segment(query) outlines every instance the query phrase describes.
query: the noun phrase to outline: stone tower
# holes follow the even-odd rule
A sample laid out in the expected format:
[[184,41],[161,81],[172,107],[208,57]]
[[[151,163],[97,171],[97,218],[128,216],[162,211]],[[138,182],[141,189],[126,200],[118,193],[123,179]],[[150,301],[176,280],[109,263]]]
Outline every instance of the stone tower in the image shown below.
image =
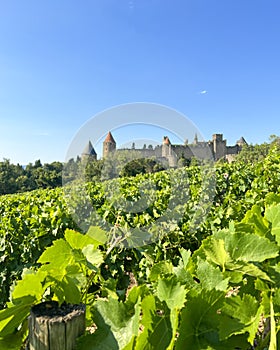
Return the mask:
[[168,137],[169,136],[165,136],[163,137],[162,150],[162,157],[169,158],[167,157],[171,155],[171,143]]
[[116,150],[116,143],[111,133],[112,132],[108,132],[108,133],[103,143],[103,158],[106,158],[108,155]]
[[176,167],[177,165],[177,158],[175,153],[172,149],[172,146],[168,136],[164,136],[162,146],[162,157],[166,158],[170,167]]
[[223,158],[227,153],[226,140],[223,140],[223,134],[213,134],[213,141],[212,139],[213,145],[213,151],[215,160],[217,160]]

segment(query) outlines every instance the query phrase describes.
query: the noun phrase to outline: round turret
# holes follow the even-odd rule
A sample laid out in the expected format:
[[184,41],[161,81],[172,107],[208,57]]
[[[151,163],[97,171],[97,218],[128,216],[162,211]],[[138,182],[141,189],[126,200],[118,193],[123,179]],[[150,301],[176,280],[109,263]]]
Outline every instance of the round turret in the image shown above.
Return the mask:
[[103,158],[106,158],[108,155],[116,150],[116,143],[111,133],[112,132],[108,132],[108,133],[103,143]]

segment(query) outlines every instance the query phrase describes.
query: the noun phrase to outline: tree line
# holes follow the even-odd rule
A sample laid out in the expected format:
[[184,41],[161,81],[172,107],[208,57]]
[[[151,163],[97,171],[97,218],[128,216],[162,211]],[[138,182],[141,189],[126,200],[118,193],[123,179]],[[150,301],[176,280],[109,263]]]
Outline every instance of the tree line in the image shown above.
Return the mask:
[[11,163],[9,159],[4,159],[0,164],[0,194],[9,194],[29,191],[42,188],[44,189],[49,188],[53,188],[61,186],[62,182],[62,172],[63,164],[57,161],[47,164],[42,165],[41,161],[37,160],[34,164],[30,163],[24,167],[19,164],[16,165]]

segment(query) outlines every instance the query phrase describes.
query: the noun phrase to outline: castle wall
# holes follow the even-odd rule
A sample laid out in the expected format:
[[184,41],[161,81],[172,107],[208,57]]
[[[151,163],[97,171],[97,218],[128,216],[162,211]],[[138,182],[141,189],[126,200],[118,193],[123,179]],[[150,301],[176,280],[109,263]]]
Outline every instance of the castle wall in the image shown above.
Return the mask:
[[147,158],[157,157],[156,156],[155,151],[154,149],[150,149],[146,148],[147,149],[136,149],[134,150],[140,154],[140,157]]
[[[164,137],[164,141],[162,145],[159,145],[154,148],[147,148],[137,149],[133,148],[132,151],[139,153],[139,158],[155,158],[159,160],[164,159],[168,161],[171,167],[176,167],[177,163],[180,158],[190,159],[195,157],[201,159],[212,159],[217,160],[222,158],[226,158],[230,161],[241,151],[242,147],[237,144],[234,146],[227,146],[222,134],[214,134],[212,140],[207,142],[195,140],[197,141],[193,144],[177,145],[172,145],[167,137]],[[116,143],[108,142],[103,142],[103,156],[104,158],[116,150]],[[119,149],[116,151],[124,151],[124,149]]]
[[213,159],[213,156],[212,147],[207,143],[199,144],[191,146],[190,147],[192,153],[192,157],[198,158],[201,159]]
[[143,148],[139,149],[135,148],[136,149],[132,149],[126,148],[128,149],[118,149],[117,152],[131,151],[137,153],[139,158],[154,158],[152,157],[158,158],[162,156],[162,154],[161,147],[157,147],[153,149],[147,148]]
[[193,154],[191,150],[189,145],[183,146],[185,145],[172,145],[172,150],[176,155],[178,159],[183,158],[189,159],[193,157]]
[[230,155],[239,153],[239,146],[237,145],[233,146],[227,146],[227,155]]

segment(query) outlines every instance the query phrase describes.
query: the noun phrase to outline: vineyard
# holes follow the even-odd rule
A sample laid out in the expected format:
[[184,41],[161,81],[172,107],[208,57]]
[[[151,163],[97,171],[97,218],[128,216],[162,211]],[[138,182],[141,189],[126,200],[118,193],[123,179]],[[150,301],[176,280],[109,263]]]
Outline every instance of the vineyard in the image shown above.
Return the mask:
[[209,350],[240,349],[276,350],[280,343],[280,163],[279,149],[272,147],[268,156],[262,161],[251,165],[240,162],[190,167],[85,184],[78,183],[68,187],[1,196],[0,217],[0,344],[0,350],[24,350],[27,336],[27,318],[32,306],[43,301],[55,300],[60,303],[86,304],[87,333],[78,339],[77,349],[140,350],[144,349]]

